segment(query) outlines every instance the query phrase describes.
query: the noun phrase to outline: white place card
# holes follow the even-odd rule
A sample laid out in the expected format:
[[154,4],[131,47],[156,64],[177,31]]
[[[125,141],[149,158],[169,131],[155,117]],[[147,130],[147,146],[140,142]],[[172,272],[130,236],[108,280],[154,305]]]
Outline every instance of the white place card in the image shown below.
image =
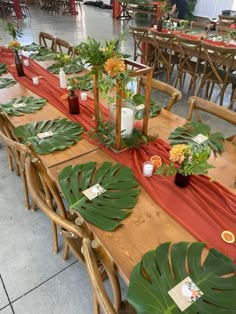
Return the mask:
[[19,103],[13,104],[14,109],[15,108],[19,108],[26,107],[26,104],[22,102],[23,103]]
[[107,191],[104,188],[98,184],[96,184],[87,189],[82,192],[89,200],[91,200],[97,197]]
[[199,134],[192,138],[193,141],[199,144],[201,144],[207,140],[208,140],[208,137],[203,135],[204,134]]
[[190,277],[186,277],[185,279],[180,282],[180,283],[170,290],[167,292],[182,312],[187,309],[190,305],[197,301],[203,294],[203,293],[198,287],[192,280]]
[[41,139],[47,138],[53,136],[53,132],[52,131],[48,131],[46,132],[38,133],[37,136]]
[[145,106],[144,104],[141,104],[135,107],[135,108],[137,111],[142,110],[146,107]]

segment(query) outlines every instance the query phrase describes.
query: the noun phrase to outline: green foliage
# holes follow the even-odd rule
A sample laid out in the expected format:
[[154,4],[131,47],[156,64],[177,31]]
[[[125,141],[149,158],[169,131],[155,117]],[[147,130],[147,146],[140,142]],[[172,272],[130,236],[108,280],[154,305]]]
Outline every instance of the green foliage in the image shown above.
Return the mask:
[[56,56],[56,52],[54,52],[50,49],[44,47],[40,47],[37,51],[37,52],[30,54],[29,57],[30,58],[34,60],[39,61],[54,60],[55,56]]
[[[151,99],[150,100],[150,107],[149,116],[150,118],[153,117],[157,116],[160,112],[162,107],[161,105],[156,103],[157,102]],[[145,104],[145,96],[139,94],[135,94],[131,99],[131,101],[135,106],[139,106],[143,104]],[[136,120],[140,120],[143,119],[144,113],[144,109],[138,109],[135,114],[135,118]]]
[[43,47],[38,44],[39,43],[31,42],[33,43],[21,46],[21,50],[27,51],[29,52],[33,51],[37,51],[41,48]]
[[[15,135],[22,140],[23,143],[31,142],[37,154],[47,154],[56,150],[63,150],[81,139],[79,135],[83,133],[83,127],[78,123],[73,122],[64,118],[65,119],[58,119],[42,121],[37,121],[30,124],[23,125],[18,127],[14,130]],[[37,135],[45,132],[52,132],[52,136],[44,138],[41,138]]]
[[92,78],[90,73],[88,74],[83,76],[79,76],[74,78],[77,82],[75,84],[75,88],[83,91],[87,91],[93,89],[93,83]]
[[[63,68],[65,73],[68,74],[77,73],[82,71],[83,70],[83,66],[79,63],[76,62],[79,62],[75,59],[71,59],[69,63],[65,64],[64,64]],[[49,67],[46,69],[52,73],[57,74],[59,73],[61,67],[62,67],[60,63],[55,63]]]
[[8,22],[6,26],[5,31],[11,36],[13,40],[15,40],[22,37],[23,36],[23,32],[21,28],[15,24],[10,23]]
[[[17,116],[24,115],[21,113],[31,113],[40,109],[46,104],[47,100],[43,98],[26,97],[22,96],[18,98],[13,98],[9,101],[6,103],[0,103],[1,109],[9,115],[13,115]],[[24,104],[21,106],[19,105]]]
[[[222,152],[224,148],[224,136],[222,133],[218,132],[211,134],[210,131],[210,127],[206,124],[199,122],[193,122],[193,121],[186,124],[182,127],[177,128],[171,133],[169,137],[170,143],[172,145],[181,144],[185,144],[192,145],[194,149],[201,150],[199,149],[204,149],[208,147],[210,147],[212,151],[216,154]],[[207,140],[201,143],[196,143],[192,138],[200,134],[202,134],[208,138]]]
[[201,297],[183,312],[188,314],[203,313],[213,313],[217,314],[224,313],[231,314],[235,313],[236,307],[236,283],[235,266],[232,260],[214,248],[210,249],[206,259],[203,265],[201,256],[205,243],[197,242],[191,243],[183,242],[179,242],[170,247],[170,243],[163,243],[154,250],[147,253],[143,256],[141,261],[135,266],[132,272],[129,285],[127,298],[129,303],[134,307],[138,314],[180,314],[182,313],[168,293],[176,285],[189,276],[203,293]]
[[17,83],[15,80],[8,78],[0,78],[0,89],[2,89],[6,88],[11,87]]
[[0,63],[0,75],[4,73],[7,73],[8,71],[8,66],[6,64]]
[[[78,212],[89,222],[103,230],[108,231],[112,231],[118,227],[122,221],[131,213],[131,209],[136,205],[138,195],[140,191],[137,183],[130,168],[117,164],[113,165],[109,162],[104,162],[101,166],[96,169],[96,162],[88,162],[90,163],[81,164],[74,166],[68,166],[63,169],[59,175],[59,181],[61,189],[65,197],[71,208]],[[96,184],[100,184],[106,191],[102,194],[91,200],[90,200],[81,192]]]
[[[209,157],[210,150],[208,148],[199,150],[196,150],[194,147],[185,145],[187,146],[186,147],[183,152],[183,160],[181,160],[181,164],[179,161],[176,165],[173,160],[169,159],[171,160],[170,164],[164,164],[156,170],[155,174],[160,175],[168,175],[166,176],[172,175],[177,173],[177,172],[184,175],[189,175],[193,174],[198,175],[203,174],[207,174],[209,169],[215,167],[211,165],[207,162],[207,161]],[[172,150],[178,145],[174,146],[170,152],[170,157]],[[180,152],[178,156],[179,158],[180,154]]]

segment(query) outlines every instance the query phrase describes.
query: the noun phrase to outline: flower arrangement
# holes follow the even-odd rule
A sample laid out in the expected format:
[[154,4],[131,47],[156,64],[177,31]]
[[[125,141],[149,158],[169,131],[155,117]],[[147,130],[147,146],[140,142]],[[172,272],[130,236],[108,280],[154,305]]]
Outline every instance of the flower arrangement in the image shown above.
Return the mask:
[[78,80],[74,78],[70,78],[68,82],[68,84],[67,89],[71,92],[75,92],[73,91],[77,88],[77,84],[80,82]]
[[18,51],[21,47],[21,43],[20,42],[16,40],[13,40],[8,43],[8,48],[14,51]]
[[193,174],[198,175],[203,174],[207,174],[209,169],[215,167],[211,165],[207,162],[209,157],[210,149],[206,149],[198,150],[194,148],[190,145],[182,144],[177,144],[172,147],[169,153],[170,164],[162,164],[162,166],[157,169],[155,173],[158,175],[168,175],[166,176],[173,175],[179,173],[186,176]]
[[71,61],[71,57],[67,54],[59,53],[58,52],[55,56],[54,60],[57,61],[57,62],[60,67],[64,67],[65,64],[69,64]]
[[5,29],[12,38],[12,42],[11,40],[8,44],[8,48],[14,51],[18,51],[21,47],[21,44],[17,39],[22,37],[23,35],[22,29],[15,25],[11,23],[7,23],[6,27]]

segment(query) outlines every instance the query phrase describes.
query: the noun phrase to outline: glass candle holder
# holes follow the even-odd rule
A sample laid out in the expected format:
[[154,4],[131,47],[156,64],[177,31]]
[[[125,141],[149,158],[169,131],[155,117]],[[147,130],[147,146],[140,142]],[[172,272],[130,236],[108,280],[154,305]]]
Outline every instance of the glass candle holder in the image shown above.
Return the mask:
[[154,165],[153,165],[152,161],[147,161],[143,163],[143,174],[145,177],[149,177],[152,176],[153,172]]

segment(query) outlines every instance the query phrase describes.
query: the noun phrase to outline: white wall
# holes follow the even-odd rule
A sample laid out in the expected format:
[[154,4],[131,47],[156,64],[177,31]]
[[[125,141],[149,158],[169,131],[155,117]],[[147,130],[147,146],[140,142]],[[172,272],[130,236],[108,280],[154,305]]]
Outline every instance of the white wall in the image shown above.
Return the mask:
[[222,10],[236,10],[236,0],[198,0],[196,6],[195,5],[194,15],[199,16],[212,18],[217,16],[222,13]]

